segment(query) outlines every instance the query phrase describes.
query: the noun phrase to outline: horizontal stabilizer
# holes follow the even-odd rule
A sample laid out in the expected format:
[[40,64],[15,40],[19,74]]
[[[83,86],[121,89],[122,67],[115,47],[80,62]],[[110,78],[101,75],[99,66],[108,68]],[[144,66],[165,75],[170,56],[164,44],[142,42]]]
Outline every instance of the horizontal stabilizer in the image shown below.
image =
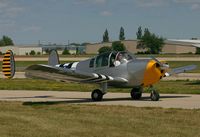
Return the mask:
[[170,76],[175,74],[182,73],[188,71],[190,71],[195,69],[198,67],[195,65],[187,65],[189,66],[185,66],[177,68],[172,69],[171,71],[166,73],[166,76]]
[[10,50],[8,50],[5,54],[3,59],[2,68],[3,73],[7,79],[8,77],[9,79],[14,77],[15,73],[15,62],[13,52]]
[[28,78],[36,78],[52,80],[61,81],[76,81],[78,82],[85,78],[89,78],[93,76],[91,75],[87,75],[76,73],[73,71],[72,70],[63,68],[57,67],[46,65],[39,64],[37,65],[33,65],[28,67],[25,71],[25,76]]

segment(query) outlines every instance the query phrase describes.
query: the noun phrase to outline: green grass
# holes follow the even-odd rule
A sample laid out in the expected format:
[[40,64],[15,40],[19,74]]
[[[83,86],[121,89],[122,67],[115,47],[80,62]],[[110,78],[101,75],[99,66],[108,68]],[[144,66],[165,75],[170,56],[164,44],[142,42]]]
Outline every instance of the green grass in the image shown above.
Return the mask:
[[184,94],[200,94],[200,81],[183,81],[180,80],[176,81],[162,81],[156,84],[155,87],[160,93],[169,93]]
[[[88,84],[68,83],[67,83],[52,81],[43,80],[25,79],[10,79],[12,80],[4,79],[0,79],[0,90],[44,90],[63,91],[75,91],[90,92],[95,89],[100,87],[96,86],[98,85]],[[188,94],[200,94],[200,81],[162,81],[155,85],[155,88],[161,93],[169,93]],[[128,93],[132,90],[129,88],[110,88],[109,87],[108,92],[126,92]],[[146,88],[145,91],[146,93]]]
[[124,106],[108,106],[86,105],[72,105],[63,103],[55,105],[47,105],[43,104],[31,105],[31,103],[28,105],[24,105],[18,102],[0,102],[0,136],[3,137],[200,137],[200,110],[167,109],[155,108],[140,108]]

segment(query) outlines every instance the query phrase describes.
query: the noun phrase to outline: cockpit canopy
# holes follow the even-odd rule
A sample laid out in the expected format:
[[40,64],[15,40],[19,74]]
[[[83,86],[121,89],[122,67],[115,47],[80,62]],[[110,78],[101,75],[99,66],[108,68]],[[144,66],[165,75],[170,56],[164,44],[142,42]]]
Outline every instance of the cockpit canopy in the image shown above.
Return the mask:
[[135,57],[132,53],[130,53],[125,51],[119,52],[114,51],[112,52],[107,52],[99,55],[94,58],[93,57],[90,61],[90,65],[89,66],[90,68],[94,67],[98,68],[99,67],[107,67],[107,66],[111,67],[120,66],[118,65],[126,63],[128,62],[136,58]]

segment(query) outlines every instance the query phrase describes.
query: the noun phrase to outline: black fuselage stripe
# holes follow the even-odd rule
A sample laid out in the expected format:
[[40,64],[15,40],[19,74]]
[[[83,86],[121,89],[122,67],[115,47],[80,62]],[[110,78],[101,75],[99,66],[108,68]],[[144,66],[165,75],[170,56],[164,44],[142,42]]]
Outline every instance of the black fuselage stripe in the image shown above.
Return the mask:
[[106,79],[106,80],[110,80],[110,78],[109,77],[105,75]]
[[85,80],[86,81],[93,81],[99,79],[99,76],[98,78],[94,78]]
[[109,77],[105,75],[103,75],[104,76],[106,77],[106,79],[102,79],[102,74],[101,76],[100,74],[96,74],[100,77],[99,78],[95,78],[90,80],[86,80],[89,82],[96,82],[97,83],[102,82],[106,82],[110,80],[110,78]]
[[64,68],[64,64],[60,64],[62,65],[59,65],[59,67]]
[[99,77],[99,79],[102,79],[102,75],[98,74],[97,74]]
[[95,82],[97,80],[102,80],[102,75],[98,74],[97,73],[98,77],[99,78],[93,78],[85,80],[82,81],[86,82]]
[[[106,82],[112,80],[107,76],[105,75],[97,74],[98,76],[98,78],[94,78],[83,80],[83,82],[84,82],[95,83],[93,82],[97,83],[102,82]],[[104,75],[106,77],[106,79],[101,79],[103,78]]]
[[101,79],[103,77],[99,74],[97,74],[98,76],[98,78],[94,78],[83,80],[85,82],[91,82],[95,80]]
[[96,83],[105,82],[110,81],[108,80],[104,79],[106,80],[101,80],[95,81]]

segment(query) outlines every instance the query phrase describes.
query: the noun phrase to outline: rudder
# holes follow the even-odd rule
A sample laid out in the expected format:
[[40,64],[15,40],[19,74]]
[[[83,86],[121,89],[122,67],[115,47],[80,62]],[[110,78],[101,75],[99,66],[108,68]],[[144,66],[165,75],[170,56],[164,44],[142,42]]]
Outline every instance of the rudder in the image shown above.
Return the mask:
[[51,50],[50,52],[48,61],[48,65],[53,66],[58,65],[56,64],[60,64],[59,58],[58,54],[56,50]]
[[3,74],[4,74],[6,78],[10,79],[14,77],[15,73],[15,64],[14,55],[12,51],[10,50],[9,50],[5,53],[2,64],[2,68]]

